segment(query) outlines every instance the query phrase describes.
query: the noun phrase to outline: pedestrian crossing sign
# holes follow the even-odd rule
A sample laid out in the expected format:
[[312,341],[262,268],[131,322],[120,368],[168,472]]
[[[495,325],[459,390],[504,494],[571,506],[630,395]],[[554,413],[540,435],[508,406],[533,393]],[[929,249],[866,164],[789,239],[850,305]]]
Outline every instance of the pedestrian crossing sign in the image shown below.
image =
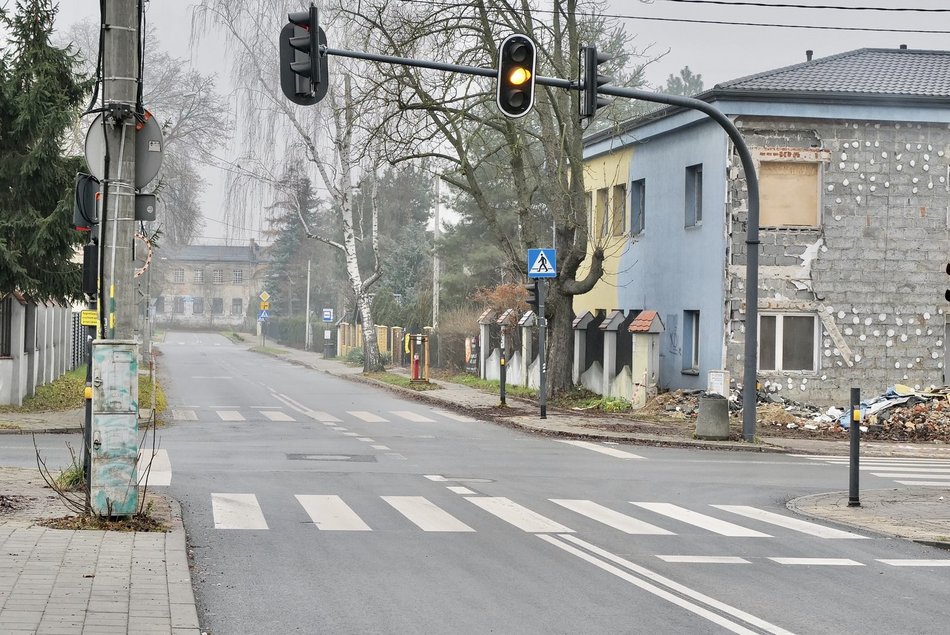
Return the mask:
[[269,319],[269,314],[268,310],[265,309],[260,311],[258,317],[258,321],[261,322],[268,321]]
[[527,262],[528,266],[528,278],[557,278],[556,263],[556,250],[551,247],[546,249],[529,249]]

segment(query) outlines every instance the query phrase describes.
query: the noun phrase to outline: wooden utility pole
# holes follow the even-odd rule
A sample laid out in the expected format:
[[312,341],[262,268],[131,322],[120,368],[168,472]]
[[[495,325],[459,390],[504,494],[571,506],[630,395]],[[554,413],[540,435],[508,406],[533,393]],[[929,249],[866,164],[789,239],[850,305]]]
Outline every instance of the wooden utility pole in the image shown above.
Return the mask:
[[138,331],[134,278],[133,245],[135,214],[135,137],[137,120],[135,114],[139,83],[139,0],[105,0],[103,58],[103,89],[105,153],[105,178],[102,183],[103,207],[100,242],[102,249],[101,265],[103,332],[108,339],[133,339]]

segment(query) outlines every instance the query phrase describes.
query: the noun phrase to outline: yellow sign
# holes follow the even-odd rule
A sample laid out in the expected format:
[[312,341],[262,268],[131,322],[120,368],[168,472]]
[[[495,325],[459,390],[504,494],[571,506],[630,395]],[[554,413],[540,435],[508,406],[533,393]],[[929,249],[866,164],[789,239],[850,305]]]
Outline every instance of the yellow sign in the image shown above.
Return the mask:
[[82,310],[80,316],[80,324],[83,326],[94,327],[98,325],[98,316],[96,310]]
[[269,308],[269,302],[265,301],[261,301],[260,304],[260,310],[268,310]]
[[267,302],[271,296],[268,292],[264,291],[259,294],[259,299],[263,302]]

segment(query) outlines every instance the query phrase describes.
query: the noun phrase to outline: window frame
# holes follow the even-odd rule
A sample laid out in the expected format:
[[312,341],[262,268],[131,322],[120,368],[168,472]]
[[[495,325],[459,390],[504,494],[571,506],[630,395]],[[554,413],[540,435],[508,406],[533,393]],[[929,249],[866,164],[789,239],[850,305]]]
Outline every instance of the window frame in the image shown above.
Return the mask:
[[791,165],[804,165],[816,167],[815,181],[814,185],[815,189],[816,203],[813,224],[769,223],[763,222],[768,213],[767,196],[762,196],[762,208],[760,212],[760,229],[769,229],[778,230],[789,229],[810,230],[821,229],[823,222],[823,190],[822,186],[825,162],[817,158],[808,160],[775,159],[759,162],[760,190],[763,194],[767,194],[769,187],[769,171],[763,166],[780,164]]
[[[784,373],[817,374],[820,370],[821,320],[815,312],[789,311],[765,311],[757,313],[759,331],[757,357],[757,368],[763,373]],[[809,317],[813,320],[812,339],[812,369],[783,369],[784,355],[784,317]],[[766,317],[776,317],[774,338],[775,346],[775,368],[767,369],[762,367],[761,363],[762,351],[762,320]]]
[[628,193],[630,200],[630,216],[631,220],[630,231],[631,235],[637,235],[642,234],[645,230],[646,182],[645,178],[631,180]]
[[700,367],[701,334],[700,327],[701,314],[699,310],[684,310],[683,313],[682,372],[685,374],[698,375]]
[[[230,316],[238,316],[243,315],[244,309],[244,304],[242,298],[232,298],[232,302],[230,312]],[[239,309],[235,312],[235,306]]]
[[219,297],[213,297],[211,305],[211,315],[224,315],[224,309],[223,298]]
[[224,278],[223,269],[214,269],[212,273],[212,283],[217,285],[224,284]]
[[243,284],[244,280],[243,278],[244,270],[242,269],[232,269],[232,284]]
[[194,297],[192,301],[192,315],[203,315],[204,311],[204,297]]
[[703,218],[703,164],[699,163],[685,167],[685,208],[684,210],[686,227],[697,227],[702,226]]
[[196,269],[193,273],[193,283],[200,284],[204,283],[204,271],[201,269]]
[[172,270],[172,279],[173,283],[178,284],[183,284],[185,281],[185,272],[184,268],[179,267]]
[[626,183],[614,184],[611,191],[611,235],[616,236],[622,236],[626,233],[627,217],[626,210],[627,206]]

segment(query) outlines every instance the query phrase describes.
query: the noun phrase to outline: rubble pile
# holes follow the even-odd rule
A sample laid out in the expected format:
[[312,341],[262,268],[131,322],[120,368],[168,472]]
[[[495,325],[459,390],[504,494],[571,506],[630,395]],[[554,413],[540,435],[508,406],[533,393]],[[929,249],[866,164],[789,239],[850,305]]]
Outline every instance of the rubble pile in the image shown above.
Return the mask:
[[[877,397],[862,402],[862,437],[867,439],[905,442],[950,443],[950,387],[918,391],[906,386],[896,385]],[[789,400],[770,392],[758,392],[757,422],[762,434],[771,435],[820,437],[830,438],[847,436],[850,420],[847,406],[824,408]],[[699,409],[699,399],[706,392],[677,390],[659,395],[633,414],[654,416],[686,421],[695,420]],[[742,400],[740,391],[734,389],[729,396],[730,414],[736,424],[741,422]]]

